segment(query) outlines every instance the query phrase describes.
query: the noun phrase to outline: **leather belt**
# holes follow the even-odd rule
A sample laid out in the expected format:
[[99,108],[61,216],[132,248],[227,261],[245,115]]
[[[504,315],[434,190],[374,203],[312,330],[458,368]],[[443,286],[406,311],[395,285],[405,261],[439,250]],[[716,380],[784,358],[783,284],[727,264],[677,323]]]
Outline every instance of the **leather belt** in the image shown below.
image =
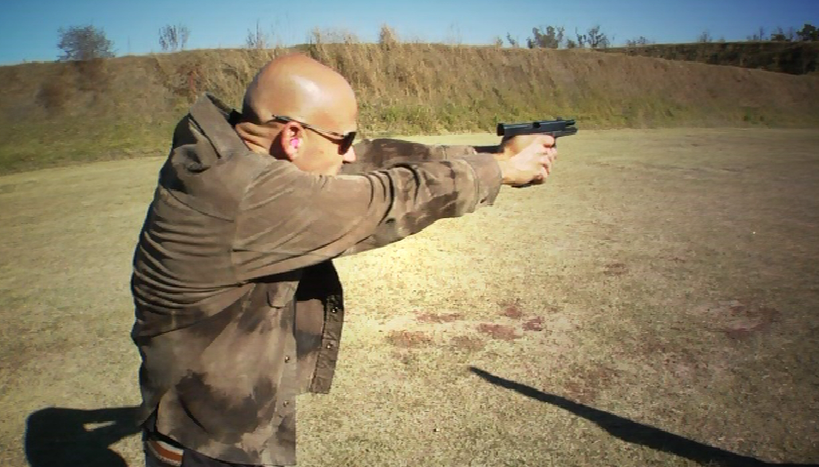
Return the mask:
[[165,442],[149,436],[146,442],[146,446],[157,459],[166,464],[176,467],[181,467],[184,450]]

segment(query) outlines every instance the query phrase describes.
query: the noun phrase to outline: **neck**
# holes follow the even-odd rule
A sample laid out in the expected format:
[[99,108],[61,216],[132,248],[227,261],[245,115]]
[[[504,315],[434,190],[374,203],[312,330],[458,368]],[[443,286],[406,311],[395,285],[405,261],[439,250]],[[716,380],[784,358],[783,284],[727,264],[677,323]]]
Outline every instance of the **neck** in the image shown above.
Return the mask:
[[251,129],[251,124],[247,122],[240,122],[235,127],[236,131],[245,144],[252,152],[260,154],[269,155],[272,142],[272,138],[266,132],[260,131],[259,127],[255,125]]

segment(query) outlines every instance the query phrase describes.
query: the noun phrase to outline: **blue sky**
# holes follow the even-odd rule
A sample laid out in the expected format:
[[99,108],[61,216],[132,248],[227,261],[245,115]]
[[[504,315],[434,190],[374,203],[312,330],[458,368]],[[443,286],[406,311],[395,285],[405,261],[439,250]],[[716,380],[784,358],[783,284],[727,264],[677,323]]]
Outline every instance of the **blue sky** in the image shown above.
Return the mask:
[[158,31],[163,25],[182,23],[190,29],[188,48],[242,47],[249,29],[255,29],[257,20],[262,31],[287,44],[302,43],[312,28],[340,28],[355,32],[363,41],[375,41],[380,24],[388,24],[398,31],[400,37],[438,42],[453,41],[469,44],[487,44],[496,36],[505,37],[507,32],[524,42],[536,25],[563,25],[567,31],[584,30],[598,23],[617,45],[642,35],[658,43],[691,42],[706,29],[715,39],[742,40],[762,26],[769,30],[778,26],[800,29],[805,22],[819,26],[819,0],[654,0],[492,0],[455,1],[451,0],[382,1],[366,0],[349,0],[345,2],[306,0],[277,1],[273,0],[218,1],[208,0],[148,0],[138,1],[104,0],[62,0],[18,1],[2,0],[0,14],[0,64],[57,59],[60,54],[57,44],[59,27],[90,24],[103,29],[119,55],[159,52]]

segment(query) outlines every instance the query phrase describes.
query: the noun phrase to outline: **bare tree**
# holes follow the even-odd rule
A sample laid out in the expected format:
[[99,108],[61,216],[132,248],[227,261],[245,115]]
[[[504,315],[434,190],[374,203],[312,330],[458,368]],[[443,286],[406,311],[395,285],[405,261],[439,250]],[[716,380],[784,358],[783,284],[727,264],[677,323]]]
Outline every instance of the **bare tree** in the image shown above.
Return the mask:
[[639,36],[638,38],[629,40],[626,41],[626,47],[637,47],[649,45],[654,43],[654,41],[651,41],[644,36]]
[[159,42],[163,51],[167,51],[174,52],[180,50],[184,50],[189,37],[190,31],[186,26],[180,24],[178,25],[167,25],[159,29]]
[[255,31],[248,30],[248,34],[246,38],[246,47],[250,49],[265,49],[270,48],[270,40],[267,34],[263,33],[260,27],[259,21],[257,19]]
[[702,43],[708,43],[713,42],[713,38],[709,30],[704,30],[697,38],[697,42]]
[[758,30],[758,31],[753,34],[746,37],[747,41],[757,41],[757,42],[766,40],[766,36],[764,28],[760,26]]
[[786,31],[780,26],[771,34],[770,39],[771,41],[788,42],[792,42],[796,40],[797,36],[795,29],[791,27]]
[[497,48],[502,48],[504,44],[503,39],[499,36],[494,36],[494,38],[492,40],[492,44]]
[[97,59],[114,57],[113,44],[106,36],[102,29],[98,29],[91,25],[84,26],[73,26],[65,30],[61,28],[58,31],[60,38],[58,46],[63,51],[63,55],[59,57],[59,61],[85,61]]
[[527,39],[527,45],[529,49],[540,48],[545,48],[558,49],[562,45],[564,38],[564,33],[565,29],[561,27],[556,28],[552,26],[540,27],[532,28],[533,37]]
[[601,31],[600,25],[596,25],[587,30],[587,42],[589,47],[593,49],[608,48],[610,42],[606,34]]
[[574,47],[570,47],[573,48],[585,48],[588,43],[588,36],[580,33],[579,33],[576,28],[575,31],[576,41],[574,41]]
[[516,39],[512,38],[511,34],[509,33],[508,32],[506,36],[508,43],[509,41],[509,45],[514,48],[518,48],[519,46],[519,41]]

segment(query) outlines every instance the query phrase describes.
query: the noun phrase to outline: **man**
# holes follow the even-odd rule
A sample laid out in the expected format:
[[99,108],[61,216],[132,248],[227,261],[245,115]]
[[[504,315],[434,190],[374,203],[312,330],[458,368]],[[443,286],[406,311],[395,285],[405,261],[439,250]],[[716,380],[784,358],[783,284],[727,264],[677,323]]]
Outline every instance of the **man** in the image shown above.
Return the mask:
[[474,149],[424,145],[386,139],[354,143],[358,106],[352,88],[338,73],[303,55],[290,55],[274,59],[259,72],[247,90],[240,115],[209,95],[197,101],[175,129],[171,153],[160,171],[157,189],[144,223],[134,257],[132,286],[137,318],[131,335],[143,359],[139,375],[143,401],[139,421],[144,428],[146,463],[151,466],[295,465],[295,395],[308,391],[326,393],[330,388],[337,357],[344,311],[342,289],[331,259],[387,245],[417,232],[441,218],[461,216],[493,202],[503,183],[515,186],[543,182],[556,156],[551,137],[538,137],[516,155],[479,154]]

